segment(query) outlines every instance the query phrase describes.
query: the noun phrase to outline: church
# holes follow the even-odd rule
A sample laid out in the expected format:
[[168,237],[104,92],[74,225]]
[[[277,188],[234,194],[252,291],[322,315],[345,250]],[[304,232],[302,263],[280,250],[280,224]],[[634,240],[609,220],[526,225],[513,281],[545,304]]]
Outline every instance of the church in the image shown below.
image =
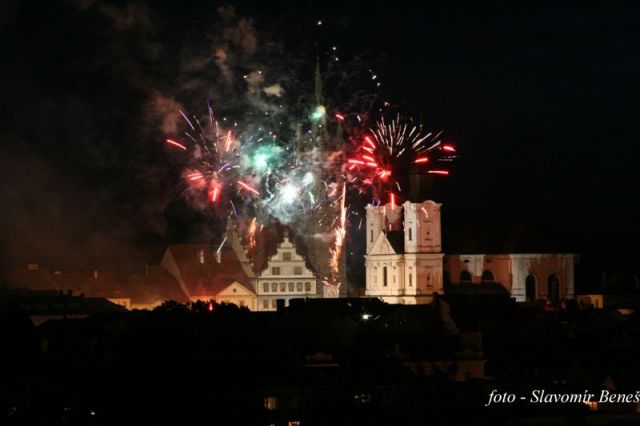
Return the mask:
[[[366,296],[379,298],[388,303],[409,304],[422,304],[431,302],[435,294],[439,294],[466,289],[472,292],[483,287],[499,285],[518,302],[531,302],[543,300],[556,304],[574,297],[574,272],[575,254],[539,251],[532,252],[512,244],[513,251],[504,247],[495,249],[488,240],[484,246],[492,250],[476,252],[466,252],[462,244],[456,252],[445,254],[442,249],[441,204],[427,200],[420,203],[407,201],[402,205],[387,204],[366,206]],[[482,245],[483,241],[476,241],[475,248]],[[475,238],[468,234],[467,240]]]

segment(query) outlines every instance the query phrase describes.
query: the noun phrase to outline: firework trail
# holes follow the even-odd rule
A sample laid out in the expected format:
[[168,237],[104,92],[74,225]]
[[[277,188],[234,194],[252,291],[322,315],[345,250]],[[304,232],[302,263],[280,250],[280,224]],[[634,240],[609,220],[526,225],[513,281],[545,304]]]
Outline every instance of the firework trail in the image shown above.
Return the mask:
[[346,237],[347,228],[346,227],[346,220],[347,210],[345,206],[346,194],[346,183],[343,183],[342,188],[342,193],[340,203],[339,225],[334,230],[334,240],[333,247],[329,248],[330,259],[329,264],[331,273],[331,277],[325,277],[322,281],[325,286],[331,288],[328,294],[332,295],[332,297],[337,297],[339,294],[339,289],[342,284],[340,280],[339,270],[340,268],[340,261]]
[[256,241],[257,219],[254,217],[251,221],[249,227],[247,228],[246,239],[246,255],[249,259],[252,256],[256,245]]
[[331,270],[336,275],[338,274],[339,266],[339,262],[346,234],[346,210],[345,206],[346,192],[346,184],[343,184],[341,200],[341,204],[339,224],[334,233],[335,237],[334,246],[330,251],[331,258],[330,261]]

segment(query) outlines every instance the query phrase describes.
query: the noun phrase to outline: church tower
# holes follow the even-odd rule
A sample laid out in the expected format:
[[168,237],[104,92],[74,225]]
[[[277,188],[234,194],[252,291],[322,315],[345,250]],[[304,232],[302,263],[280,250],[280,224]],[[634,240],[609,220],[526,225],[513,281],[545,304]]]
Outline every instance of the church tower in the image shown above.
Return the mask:
[[419,203],[406,202],[401,206],[387,205],[375,207],[369,204],[366,208],[367,224],[366,233],[366,296],[378,297],[389,303],[414,304],[430,303],[434,293],[443,294],[443,257],[441,245],[440,204],[429,200]]

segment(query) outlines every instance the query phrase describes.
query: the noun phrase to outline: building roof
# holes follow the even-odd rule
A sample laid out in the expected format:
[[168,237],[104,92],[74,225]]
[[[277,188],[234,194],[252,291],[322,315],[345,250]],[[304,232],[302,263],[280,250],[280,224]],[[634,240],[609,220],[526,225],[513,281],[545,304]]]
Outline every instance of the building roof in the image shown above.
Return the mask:
[[122,312],[127,310],[123,307],[111,302],[104,298],[76,296],[56,291],[45,291],[15,290],[10,292],[9,296],[13,303],[18,304],[29,316],[74,315],[86,315],[98,313],[115,312]]
[[175,279],[160,267],[147,267],[145,273],[132,275],[127,277],[117,275],[108,271],[72,272],[22,268],[9,270],[7,274],[8,288],[15,289],[62,291],[66,293],[70,290],[76,294],[81,294],[87,297],[120,298],[129,298],[134,303],[139,303],[143,304],[161,302],[165,300],[187,301],[186,296]]
[[167,253],[170,253],[179,272],[180,276],[190,295],[215,295],[235,281],[252,290],[253,288],[249,279],[245,273],[234,251],[226,245],[220,250],[218,263],[216,248],[203,244],[186,244],[182,245],[171,245],[167,247]]
[[188,297],[181,288],[175,278],[166,271],[157,267],[153,267],[143,274],[137,274],[129,276],[127,280],[127,287],[129,296],[134,304],[153,304],[169,300],[185,303],[189,301]]
[[519,223],[515,224],[502,223],[494,224],[487,223],[475,224],[467,224],[445,227],[443,234],[443,251],[450,254],[525,253],[573,253],[568,243],[544,228],[536,225]]

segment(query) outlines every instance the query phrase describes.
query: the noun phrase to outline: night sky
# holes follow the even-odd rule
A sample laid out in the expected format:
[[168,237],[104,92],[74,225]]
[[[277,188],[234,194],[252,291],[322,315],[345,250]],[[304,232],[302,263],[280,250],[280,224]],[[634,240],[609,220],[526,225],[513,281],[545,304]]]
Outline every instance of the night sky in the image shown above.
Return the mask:
[[[461,154],[450,176],[439,185],[446,225],[489,222],[519,222],[541,224],[564,238],[575,251],[609,253],[637,251],[640,223],[637,124],[640,87],[640,5],[636,2],[480,2],[286,2],[240,2],[233,3],[236,29],[239,18],[251,19],[258,47],[255,60],[268,61],[272,50],[260,50],[267,44],[290,60],[271,65],[291,77],[287,95],[312,96],[316,52],[322,57],[334,44],[344,68],[344,81],[328,78],[326,92],[344,106],[358,104],[351,98],[368,91],[422,121],[428,128],[445,130],[447,138],[455,142]],[[206,215],[185,205],[176,187],[180,174],[179,165],[162,143],[168,116],[175,115],[175,101],[190,109],[205,108],[207,98],[230,99],[233,94],[220,86],[219,68],[207,66],[212,46],[226,27],[221,21],[221,2],[112,2],[93,0],[30,2],[6,0],[0,6],[2,148],[0,191],[2,206],[0,258],[4,267],[36,262],[61,267],[119,266],[152,260],[166,243],[193,240],[206,228]],[[371,67],[383,84],[377,89],[366,76]]]

